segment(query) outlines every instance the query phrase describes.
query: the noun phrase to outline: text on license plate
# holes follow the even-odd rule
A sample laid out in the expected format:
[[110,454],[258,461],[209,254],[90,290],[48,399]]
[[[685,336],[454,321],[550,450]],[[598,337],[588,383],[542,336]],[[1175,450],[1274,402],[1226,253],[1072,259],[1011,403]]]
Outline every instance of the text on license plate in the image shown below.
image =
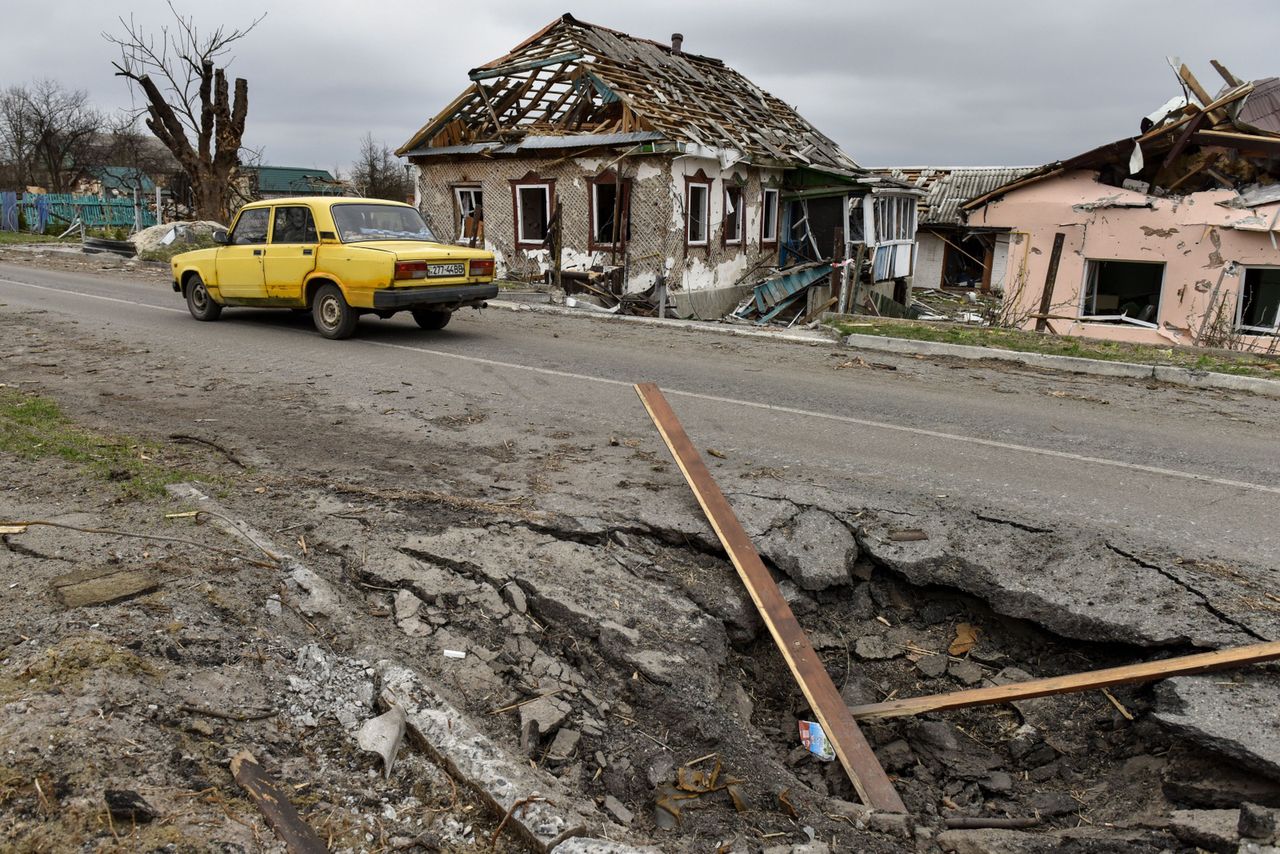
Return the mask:
[[427,273],[429,277],[459,277],[464,275],[465,267],[463,263],[448,263],[446,264],[429,264],[427,267]]

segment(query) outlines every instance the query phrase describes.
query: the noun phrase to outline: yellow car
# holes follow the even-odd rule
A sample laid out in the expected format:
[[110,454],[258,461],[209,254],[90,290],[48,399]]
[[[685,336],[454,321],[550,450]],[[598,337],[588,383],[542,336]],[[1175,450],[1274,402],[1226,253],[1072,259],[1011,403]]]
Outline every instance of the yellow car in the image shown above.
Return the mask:
[[192,317],[202,321],[216,321],[226,305],[310,310],[317,330],[328,339],[350,338],[362,313],[387,318],[406,309],[423,329],[443,329],[456,309],[467,306],[478,308],[497,295],[494,274],[494,257],[491,252],[438,243],[414,206],[376,199],[325,197],[303,197],[254,202],[241,208],[229,231],[216,231],[212,237],[221,246],[178,254],[172,259],[173,289],[184,295]]

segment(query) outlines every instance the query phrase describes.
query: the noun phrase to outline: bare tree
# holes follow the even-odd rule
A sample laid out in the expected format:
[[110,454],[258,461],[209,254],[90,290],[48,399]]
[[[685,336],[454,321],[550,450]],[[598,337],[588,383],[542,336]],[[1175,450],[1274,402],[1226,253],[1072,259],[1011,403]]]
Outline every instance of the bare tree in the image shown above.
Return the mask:
[[403,166],[386,145],[375,141],[371,133],[367,133],[361,143],[359,159],[352,166],[350,179],[359,194],[365,197],[404,201],[413,194],[412,186]]
[[104,115],[91,106],[86,91],[65,89],[56,81],[45,79],[28,86],[10,87],[0,98],[0,135],[7,159],[24,185],[42,180],[53,193],[68,192],[81,172],[92,167],[93,146],[105,123]]
[[244,78],[235,78],[233,96],[229,91],[225,69],[216,65],[234,43],[248,35],[266,15],[257,18],[244,28],[230,29],[222,26],[202,35],[192,18],[180,16],[170,1],[169,8],[177,24],[161,27],[158,36],[144,31],[132,18],[120,20],[122,35],[104,34],[104,38],[120,47],[121,59],[113,64],[117,75],[125,78],[145,96],[146,127],[172,152],[189,181],[197,218],[225,221],[230,211],[231,186],[236,177],[248,106],[248,84]]

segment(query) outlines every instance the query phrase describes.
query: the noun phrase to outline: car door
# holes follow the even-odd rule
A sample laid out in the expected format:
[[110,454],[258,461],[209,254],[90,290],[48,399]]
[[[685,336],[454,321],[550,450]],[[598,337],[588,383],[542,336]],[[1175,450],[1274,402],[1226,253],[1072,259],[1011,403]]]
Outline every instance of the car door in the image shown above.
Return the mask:
[[216,267],[220,294],[225,298],[240,299],[264,299],[267,295],[264,279],[263,254],[267,241],[270,209],[266,207],[242,210],[228,237],[228,244],[217,251]]
[[311,211],[306,205],[289,205],[274,207],[270,244],[264,249],[263,264],[267,293],[272,299],[302,299],[305,279],[315,266],[317,249],[319,241]]

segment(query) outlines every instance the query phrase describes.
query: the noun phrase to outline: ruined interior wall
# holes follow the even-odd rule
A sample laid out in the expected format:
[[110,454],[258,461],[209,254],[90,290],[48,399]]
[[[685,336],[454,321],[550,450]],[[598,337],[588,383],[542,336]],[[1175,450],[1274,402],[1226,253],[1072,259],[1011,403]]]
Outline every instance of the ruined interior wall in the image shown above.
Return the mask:
[[[692,313],[719,317],[725,289],[732,290],[749,271],[775,263],[776,248],[760,248],[762,185],[781,186],[782,170],[763,170],[741,164],[723,170],[715,159],[661,156],[624,156],[625,149],[587,156],[532,157],[451,161],[428,159],[418,162],[420,207],[431,226],[443,239],[458,240],[458,213],[453,188],[458,185],[480,185],[485,197],[485,248],[495,253],[502,275],[521,278],[538,278],[553,265],[547,250],[516,245],[514,205],[510,182],[534,172],[540,179],[555,181],[555,197],[562,207],[563,270],[586,269],[596,264],[627,263],[626,290],[637,291],[650,287],[664,272],[672,292],[700,292]],[[590,180],[616,164],[631,183],[631,236],[625,257],[588,249]],[[693,176],[701,170],[711,181],[708,247],[685,247],[685,175]],[[743,195],[746,214],[743,246],[723,246],[724,186],[736,176],[745,180]]]
[[[1121,260],[1165,263],[1158,313],[1159,331],[1133,325],[1066,320],[1052,321],[1058,333],[1141,343],[1189,343],[1208,307],[1215,286],[1226,265],[1280,265],[1280,255],[1266,232],[1280,204],[1245,210],[1220,205],[1236,195],[1229,191],[1202,192],[1176,199],[1163,199],[1099,183],[1093,172],[1077,171],[1019,189],[971,214],[969,224],[1012,228],[1006,302],[1027,329],[1036,322],[1029,315],[1038,312],[1055,233],[1067,235],[1054,287],[1051,314],[1076,318],[1082,314],[1086,285],[1086,260]],[[1218,301],[1227,300],[1226,312],[1233,318],[1243,282],[1243,270],[1223,276]]]
[[992,254],[990,286],[993,291],[1004,293],[1009,285],[1009,276],[1011,268],[1011,235],[1006,233],[996,235]]

